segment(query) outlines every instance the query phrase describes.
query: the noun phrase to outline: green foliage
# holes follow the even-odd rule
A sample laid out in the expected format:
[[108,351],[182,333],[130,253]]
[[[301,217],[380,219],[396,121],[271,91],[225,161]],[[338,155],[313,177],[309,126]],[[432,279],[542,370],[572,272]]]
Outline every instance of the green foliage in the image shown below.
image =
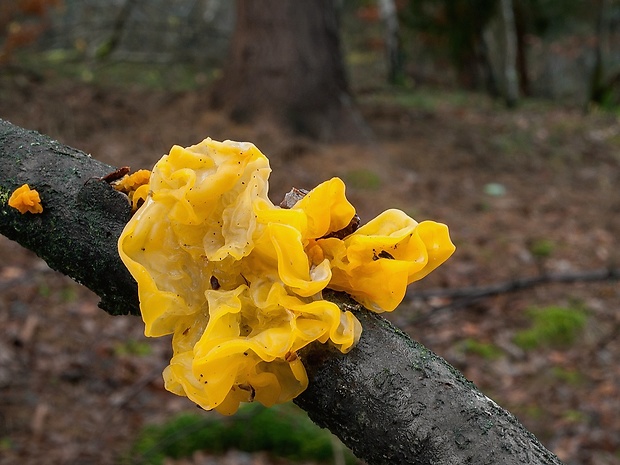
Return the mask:
[[104,41],[96,48],[95,55],[97,59],[104,59],[108,57],[114,49],[114,45],[113,40],[109,39]]
[[48,298],[50,297],[52,293],[52,289],[51,288],[47,282],[44,282],[40,283],[37,290],[39,295],[40,296],[44,298]]
[[538,405],[532,404],[534,405],[529,405],[524,408],[524,414],[529,417],[533,419],[537,420],[541,419],[544,415],[544,410]]
[[556,366],[551,369],[551,376],[557,380],[574,386],[582,383],[584,379],[583,374],[579,371],[575,369],[567,369],[562,367]]
[[381,187],[381,180],[379,175],[367,169],[357,169],[345,173],[343,177],[346,184],[351,187],[360,189],[375,190]]
[[[334,439],[329,432],[317,426],[300,410],[292,404],[288,404],[267,408],[259,404],[246,404],[234,416],[224,417],[205,414],[182,414],[162,425],[146,427],[141,433],[130,454],[127,463],[160,465],[166,457],[178,458],[191,456],[195,451],[204,450],[215,453],[221,453],[230,449],[235,449],[249,452],[266,451],[274,455],[296,461],[309,460],[330,463],[334,457],[333,444]],[[355,457],[346,450],[345,459],[347,464],[357,463]]]
[[11,195],[11,191],[3,189],[0,186],[0,204],[4,204],[9,202],[8,201]]
[[133,355],[142,356],[146,356],[151,354],[151,346],[147,343],[143,341],[139,341],[132,339],[130,339],[124,342],[116,344],[114,348],[115,355],[120,356]]
[[563,419],[566,421],[574,424],[579,423],[583,423],[587,422],[588,418],[587,417],[583,412],[576,410],[570,409],[572,410],[568,410],[563,413]]
[[555,248],[555,242],[549,239],[540,238],[535,240],[530,244],[529,249],[533,256],[537,258],[546,258],[551,255]]
[[503,351],[498,347],[491,343],[481,342],[471,338],[468,338],[461,342],[461,348],[463,352],[476,355],[488,360],[497,359],[503,355]]
[[62,301],[62,302],[67,303],[75,302],[77,300],[78,296],[76,290],[74,286],[69,286],[62,288],[59,293]]
[[483,186],[484,193],[490,196],[495,197],[501,197],[506,195],[507,189],[503,184],[495,182],[491,182],[493,183],[488,183]]
[[60,287],[55,283],[44,278],[39,283],[37,289],[38,295],[46,299],[53,299],[58,302],[67,303],[75,302],[78,297],[75,287],[71,285]]
[[0,450],[8,450],[13,448],[13,443],[10,437],[6,436],[1,438],[0,439]]
[[183,91],[195,89],[207,85],[215,79],[217,71],[197,64],[187,63],[180,63],[173,65],[166,63],[159,63],[116,61],[110,61],[96,67],[91,61],[84,60],[79,52],[53,49],[45,52],[32,52],[19,55],[20,65],[24,68],[45,75],[46,79],[74,79],[112,88],[120,86],[147,89],[175,91]]
[[577,307],[572,307],[550,306],[542,308],[533,308],[528,310],[528,314],[532,321],[532,326],[528,329],[518,332],[514,338],[514,342],[523,349],[534,349],[543,346],[568,346],[574,343],[584,327],[587,321],[587,313],[583,308]]
[[359,103],[370,106],[380,106],[385,105],[417,110],[432,113],[445,106],[461,108],[467,108],[473,106],[482,107],[480,106],[488,107],[490,102],[488,98],[481,94],[475,94],[470,92],[439,90],[428,87],[421,87],[414,89],[406,89],[402,88],[379,91],[366,95],[360,95],[358,99]]

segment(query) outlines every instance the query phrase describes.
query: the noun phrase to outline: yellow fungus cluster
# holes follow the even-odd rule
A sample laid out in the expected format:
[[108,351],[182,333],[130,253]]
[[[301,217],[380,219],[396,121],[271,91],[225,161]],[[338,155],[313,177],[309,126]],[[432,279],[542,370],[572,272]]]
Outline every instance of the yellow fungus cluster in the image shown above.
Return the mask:
[[8,205],[20,211],[20,213],[24,214],[28,212],[35,214],[42,213],[43,209],[39,193],[35,190],[30,188],[28,184],[24,184],[15,190],[11,195],[8,201]]
[[117,190],[126,194],[128,197],[132,205],[132,211],[136,211],[145,201],[149,191],[149,181],[151,173],[149,170],[141,169],[129,175],[125,175],[120,179],[112,183],[113,187]]
[[146,200],[126,226],[118,242],[121,258],[138,283],[141,309],[147,337],[172,334],[173,356],[164,373],[166,389],[188,397],[202,407],[230,415],[238,409],[239,403],[256,400],[268,406],[293,399],[307,387],[308,379],[297,351],[313,341],[330,342],[346,353],[360,338],[361,325],[353,314],[322,298],[322,290],[329,288],[346,292],[374,311],[391,311],[401,302],[408,284],[422,277],[447,259],[454,250],[446,226],[429,221],[418,224],[402,212],[390,209],[342,239],[356,212],[345,196],[345,185],[336,177],[319,185],[289,208],[276,207],[267,197],[270,168],[266,157],[251,143],[205,141],[188,148],[176,146],[156,164],[151,175]]

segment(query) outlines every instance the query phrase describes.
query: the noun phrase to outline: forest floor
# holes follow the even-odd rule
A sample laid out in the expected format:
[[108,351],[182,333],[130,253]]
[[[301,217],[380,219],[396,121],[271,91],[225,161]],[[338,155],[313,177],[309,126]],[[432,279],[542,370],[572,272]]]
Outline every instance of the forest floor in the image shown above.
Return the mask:
[[[173,144],[192,145],[206,137],[252,141],[272,160],[271,197],[277,203],[291,186],[309,188],[333,176],[341,176],[348,185],[348,196],[365,221],[387,208],[400,208],[418,220],[432,219],[448,224],[457,248],[454,257],[428,277],[412,286],[404,304],[388,317],[413,337],[452,363],[494,400],[511,411],[568,465],[620,465],[620,284],[616,281],[549,284],[474,300],[443,296],[415,298],[426,290],[483,286],[548,273],[566,274],[618,266],[620,229],[620,123],[615,115],[530,101],[510,111],[483,96],[419,90],[365,94],[357,98],[365,121],[357,144],[327,144],[279,135],[265,123],[248,126],[234,125],[207,109],[205,90],[170,92],[132,88],[103,88],[75,81],[49,80],[38,82],[18,77],[0,80],[0,118],[49,135],[113,165],[149,169]],[[97,308],[97,296],[57,273],[30,252],[0,236],[0,464],[115,464],[125,456],[143,425],[163,423],[177,413],[197,410],[192,403],[164,391],[160,374],[170,355],[169,339],[146,340],[138,317],[111,317]],[[257,464],[286,463],[264,455],[231,451],[221,457],[206,452],[183,463]]]

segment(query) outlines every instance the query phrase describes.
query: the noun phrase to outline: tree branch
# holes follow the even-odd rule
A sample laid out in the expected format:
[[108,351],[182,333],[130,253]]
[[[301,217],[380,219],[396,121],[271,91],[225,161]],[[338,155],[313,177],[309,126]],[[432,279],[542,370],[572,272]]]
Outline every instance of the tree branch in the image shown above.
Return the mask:
[[[119,259],[116,242],[131,215],[130,207],[125,197],[100,179],[115,169],[80,151],[63,145],[33,131],[28,131],[0,119],[0,233],[38,254],[52,268],[71,277],[101,296],[100,307],[112,314],[139,314],[136,283]],[[44,209],[42,214],[21,214],[7,204],[10,193],[23,184],[28,184],[39,191]]]
[[[343,294],[326,292],[327,298],[356,313],[364,328],[360,343],[348,354],[344,355],[329,345],[315,344],[300,353],[310,377],[310,387],[295,400],[320,425],[330,429],[361,458],[373,465],[390,464],[445,465],[459,463],[494,464],[562,464],[556,457],[547,450],[510,414],[487,397],[445,361],[394,327],[385,319],[364,309]],[[53,268],[74,278],[101,296],[100,307],[113,314],[138,313],[137,286],[118,258],[116,242],[130,215],[128,202],[100,178],[114,170],[79,151],[62,145],[33,131],[26,131],[0,119],[0,232],[39,254]],[[21,214],[6,204],[9,194],[24,182],[40,191],[44,209],[41,215]]]

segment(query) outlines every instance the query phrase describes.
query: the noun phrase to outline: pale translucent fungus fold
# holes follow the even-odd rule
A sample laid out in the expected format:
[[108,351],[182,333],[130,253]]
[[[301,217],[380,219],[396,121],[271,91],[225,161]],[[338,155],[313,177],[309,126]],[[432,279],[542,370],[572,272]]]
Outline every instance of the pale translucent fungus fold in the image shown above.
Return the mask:
[[268,198],[269,161],[253,144],[207,140],[187,148],[176,146],[156,164],[146,183],[138,185],[132,195],[143,203],[126,226],[119,240],[119,254],[137,282],[146,336],[172,335],[173,357],[164,372],[165,387],[173,393],[186,396],[201,407],[233,414],[241,402],[258,401],[268,406],[293,399],[307,387],[308,379],[298,352],[312,342],[329,343],[346,353],[358,342],[362,329],[355,315],[322,298],[324,288],[346,291],[373,311],[393,310],[403,298],[406,286],[441,264],[454,251],[445,226],[430,222],[417,223],[399,210],[389,210],[341,240],[333,234],[348,231],[356,212],[346,198],[344,182],[337,178],[328,180],[306,194],[290,208],[276,207]]

